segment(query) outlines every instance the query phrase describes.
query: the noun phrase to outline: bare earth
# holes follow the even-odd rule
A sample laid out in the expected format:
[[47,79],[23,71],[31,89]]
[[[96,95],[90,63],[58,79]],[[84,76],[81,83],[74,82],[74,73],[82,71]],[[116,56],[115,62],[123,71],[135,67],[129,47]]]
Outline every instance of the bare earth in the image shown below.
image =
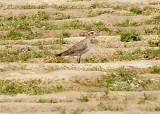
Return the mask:
[[[102,87],[86,86],[76,83],[75,80],[85,80],[92,81],[100,79],[105,75],[107,75],[105,70],[111,70],[119,68],[147,69],[155,65],[160,65],[160,58],[151,57],[148,59],[143,60],[121,61],[111,61],[103,63],[85,63],[84,61],[88,58],[93,58],[99,59],[112,56],[114,54],[119,50],[128,51],[136,49],[146,50],[147,49],[159,49],[159,47],[150,47],[147,41],[157,39],[160,35],[142,35],[142,41],[120,42],[120,35],[113,35],[117,32],[136,31],[140,31],[144,29],[151,29],[160,25],[157,24],[145,25],[134,27],[122,27],[114,26],[115,24],[124,22],[127,18],[140,23],[160,15],[160,4],[152,5],[150,3],[160,3],[160,0],[81,0],[77,1],[67,0],[0,0],[0,17],[7,17],[30,16],[39,12],[46,12],[51,15],[54,13],[60,13],[70,15],[75,18],[60,20],[43,20],[43,22],[47,22],[51,24],[58,24],[70,22],[75,19],[88,24],[96,22],[102,22],[106,24],[108,30],[104,31],[97,30],[97,36],[94,41],[98,43],[93,43],[91,50],[82,56],[82,63],[78,64],[75,57],[63,57],[66,59],[66,63],[55,63],[51,61],[51,58],[43,57],[45,58],[33,58],[23,62],[20,61],[16,62],[0,62],[0,80],[11,80],[24,81],[36,79],[41,79],[46,87],[49,82],[53,85],[61,85],[65,88],[69,88],[69,90],[60,92],[54,92],[42,95],[30,95],[26,94],[8,95],[0,94],[0,114],[13,113],[19,113],[23,114],[28,113],[35,113],[39,114],[43,113],[48,114],[120,114],[159,114],[160,112],[155,111],[154,109],[156,105],[160,105],[160,91],[109,91],[108,95],[105,94],[106,87]],[[37,31],[45,35],[40,39],[23,40],[0,40],[0,51],[6,49],[16,50],[17,49],[23,49],[29,47],[33,50],[38,51],[39,49],[34,44],[38,42],[48,42],[57,40],[56,36],[65,32],[71,33],[70,38],[64,38],[65,44],[60,44],[61,49],[49,49],[53,54],[61,52],[70,47],[77,42],[85,38],[79,34],[88,31],[86,30],[73,29],[67,30],[46,30],[43,28],[33,30],[32,32]],[[60,10],[54,8],[34,9],[21,9],[20,6],[31,5],[44,5],[72,6],[89,7],[94,3],[105,4],[109,7],[97,8],[93,9],[92,12],[104,11],[109,12],[104,14],[92,17],[88,16],[88,10],[79,8]],[[159,9],[157,12],[150,15],[141,15],[125,16],[129,11],[124,9],[118,10],[120,9],[112,8],[118,5],[130,7],[134,6],[138,6],[142,8],[148,6]],[[160,74],[143,73],[139,76],[154,79],[160,81]],[[156,100],[140,101],[140,98],[144,97],[144,93],[151,95],[156,98]],[[106,106],[119,107],[119,110],[104,110]],[[38,99],[46,99],[55,102],[40,103]],[[88,96],[89,102],[84,102],[81,101],[82,96]],[[0,36],[5,36],[10,31],[4,30],[0,32]],[[49,47],[51,44],[44,44],[43,46]],[[100,68],[104,70],[92,70],[95,68]],[[21,44],[15,43],[17,42],[24,42]],[[26,33],[29,31],[24,31],[22,32]]]

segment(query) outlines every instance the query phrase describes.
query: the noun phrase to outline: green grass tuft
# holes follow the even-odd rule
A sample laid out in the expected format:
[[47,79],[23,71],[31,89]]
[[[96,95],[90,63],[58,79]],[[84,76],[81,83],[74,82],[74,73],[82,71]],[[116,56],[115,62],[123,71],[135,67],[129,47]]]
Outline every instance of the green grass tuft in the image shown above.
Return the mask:
[[136,41],[140,41],[141,39],[139,34],[134,32],[130,33],[127,33],[121,34],[121,41],[124,42]]
[[60,15],[59,15],[54,19],[59,20],[69,19],[74,18],[69,15],[66,15],[62,14]]
[[88,102],[89,100],[88,101],[88,96],[82,96],[81,99],[82,102]]
[[160,38],[157,40],[148,40],[148,42],[149,46],[154,47],[160,47]]
[[160,105],[156,105],[155,107],[155,111],[160,111]]
[[153,66],[147,70],[151,73],[153,73],[160,74],[160,65],[156,65],[154,66]]
[[38,101],[38,103],[48,103],[47,99],[40,98]]
[[55,92],[60,92],[64,91],[64,90],[63,86],[59,85],[61,86],[57,85],[59,86],[52,86],[52,90]]
[[117,105],[117,107],[113,107],[109,105],[106,107],[105,106],[105,111],[120,111],[120,109]]
[[141,14],[142,14],[142,10],[140,8],[136,7],[132,7],[130,10],[130,12],[131,12],[138,15]]
[[55,37],[59,38],[66,38],[71,36],[71,34],[67,32],[64,32],[66,33],[62,33],[62,34]]
[[96,8],[100,8],[102,6],[98,3],[95,3],[91,5],[91,8],[95,9]]
[[10,31],[7,35],[8,38],[14,40],[19,39],[23,36],[22,35],[20,32],[16,31]]

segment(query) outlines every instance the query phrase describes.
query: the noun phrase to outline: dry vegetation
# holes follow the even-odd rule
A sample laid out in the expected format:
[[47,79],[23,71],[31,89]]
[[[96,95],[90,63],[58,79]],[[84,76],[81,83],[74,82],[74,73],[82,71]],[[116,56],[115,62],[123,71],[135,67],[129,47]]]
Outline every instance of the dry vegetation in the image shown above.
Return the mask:
[[[136,1],[128,3],[122,1],[114,2],[103,0],[65,0],[62,2],[54,2],[48,1],[48,3],[31,3],[34,1],[26,1],[17,5],[17,0],[13,0],[9,2],[2,0],[0,3],[0,85],[0,113],[55,113],[68,114],[95,113],[110,114],[111,112],[120,113],[126,113],[130,112],[137,113],[141,112],[148,113],[159,113],[160,109],[160,50],[160,3],[158,0],[154,2],[149,2],[135,3]],[[78,64],[75,57],[56,57],[54,55],[68,48],[78,41],[82,40],[88,30],[93,30],[98,34],[92,41],[92,49],[82,56],[82,63]]]

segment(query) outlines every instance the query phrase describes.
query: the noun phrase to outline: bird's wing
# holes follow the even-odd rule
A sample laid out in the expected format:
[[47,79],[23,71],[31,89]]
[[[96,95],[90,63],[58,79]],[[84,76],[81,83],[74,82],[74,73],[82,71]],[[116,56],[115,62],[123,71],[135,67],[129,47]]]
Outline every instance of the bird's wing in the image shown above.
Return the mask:
[[87,47],[87,43],[84,41],[87,39],[83,40],[72,46],[72,47],[65,51],[61,53],[62,56],[71,55],[71,54],[80,52],[86,49]]

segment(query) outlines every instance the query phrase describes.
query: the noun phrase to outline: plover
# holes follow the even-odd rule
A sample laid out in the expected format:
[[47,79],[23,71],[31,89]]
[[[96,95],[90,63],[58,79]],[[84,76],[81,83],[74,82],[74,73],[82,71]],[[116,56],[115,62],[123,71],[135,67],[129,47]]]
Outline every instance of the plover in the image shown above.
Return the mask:
[[85,53],[90,50],[91,40],[91,39],[95,33],[94,31],[89,31],[87,34],[85,39],[80,41],[80,42],[77,43],[67,50],[61,53],[56,55],[57,56],[77,56],[77,62],[80,63],[81,55]]

